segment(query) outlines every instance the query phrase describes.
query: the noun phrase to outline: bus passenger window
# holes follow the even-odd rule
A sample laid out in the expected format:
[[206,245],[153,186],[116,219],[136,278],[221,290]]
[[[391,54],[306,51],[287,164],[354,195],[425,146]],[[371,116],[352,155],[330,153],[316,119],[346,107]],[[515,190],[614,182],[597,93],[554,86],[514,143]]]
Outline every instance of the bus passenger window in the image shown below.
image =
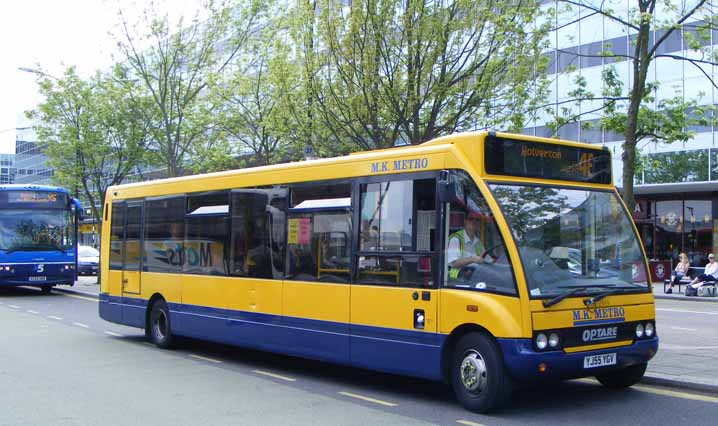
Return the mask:
[[146,261],[144,269],[149,272],[164,272],[181,273],[184,260],[184,242],[185,226],[184,222],[185,210],[185,197],[178,197],[153,200],[146,200],[145,205],[145,223],[144,254]]
[[126,205],[127,204],[114,202],[112,206],[111,228],[110,247],[109,265],[110,269],[116,269],[121,270],[123,266],[124,248],[124,231],[125,227],[124,220]]
[[474,289],[516,295],[516,288],[506,248],[497,226],[493,215],[484,198],[470,177],[465,172],[454,172],[451,177],[454,181],[456,190],[451,202],[446,204],[446,243],[445,286],[450,287]]
[[415,180],[398,180],[376,183],[363,184],[360,189],[361,211],[360,236],[359,241],[360,248],[357,267],[357,282],[384,285],[430,287],[435,286],[435,276],[437,269],[435,244],[436,240],[436,180],[431,178]]
[[184,258],[183,273],[209,275],[216,275],[223,276],[228,274],[226,250],[229,228],[229,194],[225,192],[188,196],[187,201],[186,224],[186,234],[184,242]]
[[350,251],[352,230],[351,217],[351,183],[325,183],[306,186],[298,186],[291,189],[291,204],[287,221],[287,272],[289,279],[301,281],[315,281],[345,283],[350,281]]
[[287,191],[283,188],[267,189],[260,189],[247,188],[232,191],[232,230],[230,248],[230,273],[235,276],[278,279],[282,277],[282,248],[284,241],[284,210],[283,206]]

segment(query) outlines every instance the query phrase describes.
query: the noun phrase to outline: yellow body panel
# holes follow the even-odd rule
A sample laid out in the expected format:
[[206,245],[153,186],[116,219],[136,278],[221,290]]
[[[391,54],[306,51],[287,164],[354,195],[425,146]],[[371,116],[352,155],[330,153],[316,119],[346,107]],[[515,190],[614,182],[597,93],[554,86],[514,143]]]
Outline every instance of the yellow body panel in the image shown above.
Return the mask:
[[[440,322],[439,333],[448,334],[463,324],[476,324],[484,328],[496,337],[514,338],[521,337],[531,338],[531,328],[522,325],[521,302],[518,298],[474,291],[443,289],[441,293]],[[468,305],[476,306],[476,312],[467,310]]]
[[[438,323],[437,300],[440,294],[437,290],[429,289],[390,287],[363,285],[351,285],[351,323],[361,325],[408,330],[414,330],[414,309],[423,309],[425,313],[425,329],[416,331],[437,332]],[[430,300],[422,300],[422,292],[429,292]],[[414,293],[417,293],[417,300],[414,300]]]
[[181,275],[176,275],[164,274],[160,273],[142,272],[141,276],[142,284],[142,293],[138,296],[144,299],[148,299],[157,293],[162,294],[168,303],[182,303],[181,290]]
[[285,316],[304,318],[345,323],[350,323],[350,284],[339,284],[293,281],[285,281],[283,295],[283,310]]
[[126,270],[122,272],[122,288],[124,294],[140,295],[140,271],[130,271]]
[[107,271],[104,267],[103,269],[104,272],[102,282],[102,292],[117,296],[122,296],[122,287],[123,271],[119,270],[111,270]]

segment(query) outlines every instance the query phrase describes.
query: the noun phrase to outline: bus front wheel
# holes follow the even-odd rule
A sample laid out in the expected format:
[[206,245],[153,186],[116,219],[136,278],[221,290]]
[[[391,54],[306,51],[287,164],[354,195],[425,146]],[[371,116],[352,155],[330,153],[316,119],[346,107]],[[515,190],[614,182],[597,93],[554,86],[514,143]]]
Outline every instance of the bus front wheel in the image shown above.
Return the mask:
[[171,326],[169,312],[166,302],[161,299],[155,301],[152,305],[148,324],[149,332],[148,334],[152,343],[154,343],[157,347],[165,349],[171,348],[173,343],[173,337],[171,331]]
[[41,291],[43,294],[47,294],[51,292],[52,288],[52,286],[51,286],[47,285],[49,286],[44,286],[40,287]]
[[457,398],[462,405],[469,410],[479,413],[484,413],[498,409],[507,401],[510,395],[511,387],[510,381],[504,369],[503,360],[499,348],[493,339],[483,333],[469,333],[461,338],[456,344],[452,359],[451,378],[450,382]]
[[609,373],[598,375],[596,377],[599,382],[603,385],[610,388],[624,388],[629,387],[639,382],[643,377],[647,367],[647,362],[638,364]]

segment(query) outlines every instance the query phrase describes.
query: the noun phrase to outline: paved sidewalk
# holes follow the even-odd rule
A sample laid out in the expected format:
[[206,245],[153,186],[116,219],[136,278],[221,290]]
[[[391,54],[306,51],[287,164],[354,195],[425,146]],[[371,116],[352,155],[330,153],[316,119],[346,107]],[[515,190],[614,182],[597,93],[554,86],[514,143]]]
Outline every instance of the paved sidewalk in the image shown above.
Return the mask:
[[[712,393],[718,393],[718,304],[718,298],[686,297],[682,294],[664,295],[661,286],[654,286],[654,294],[657,299],[657,310],[658,332],[661,339],[658,353],[650,364],[642,383],[680,388]],[[54,289],[63,292],[74,293],[92,297],[99,297],[99,287],[95,277],[82,277],[73,287],[59,286]],[[702,330],[707,330],[708,335],[701,335]],[[707,302],[702,304],[686,302]],[[696,315],[701,324],[694,319]],[[707,325],[708,328],[703,329],[699,328]],[[717,324],[712,328],[713,323]]]
[[684,296],[685,286],[681,286],[681,290],[679,293],[677,288],[674,288],[674,293],[670,294],[665,294],[663,291],[663,283],[654,283],[653,288],[653,294],[656,299],[675,300],[687,301],[696,302],[709,302],[718,303],[718,297],[701,297],[689,296],[690,297]]

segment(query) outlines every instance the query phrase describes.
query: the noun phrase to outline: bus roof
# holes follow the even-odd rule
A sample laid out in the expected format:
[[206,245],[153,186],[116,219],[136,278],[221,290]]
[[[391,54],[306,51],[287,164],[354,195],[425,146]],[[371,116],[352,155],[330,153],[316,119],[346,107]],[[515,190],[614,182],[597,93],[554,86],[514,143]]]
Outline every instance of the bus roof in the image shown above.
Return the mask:
[[[465,149],[479,148],[479,141],[489,135],[499,137],[596,150],[602,150],[603,147],[589,144],[517,134],[482,131],[458,133],[437,138],[418,145],[410,145],[377,150],[357,152],[344,156],[286,163],[280,164],[177,177],[119,185],[108,188],[108,198],[131,198],[137,196],[160,196],[176,192],[186,184],[197,187],[198,181],[217,180],[213,186],[221,186],[220,181],[226,182],[231,179],[246,177],[252,181],[259,176],[276,173],[283,174],[287,183],[303,181],[298,170],[307,170],[308,175],[317,180],[327,179],[321,171],[326,168],[356,163],[374,163],[388,162],[409,156],[420,156],[429,157],[428,167],[422,167],[423,170],[434,170],[447,167],[440,161],[431,161],[438,154],[442,154],[452,149],[455,144]],[[362,171],[362,175],[384,174],[398,171],[389,166],[389,170],[382,170],[367,172]],[[349,177],[357,173],[355,167],[351,171],[345,167],[341,172]],[[483,156],[483,153],[471,151],[475,155]],[[246,182],[248,187],[254,185],[250,182]]]
[[60,187],[45,185],[21,184],[4,184],[0,186],[0,191],[39,191],[56,192],[60,192],[65,194],[70,195],[69,191],[67,189]]

